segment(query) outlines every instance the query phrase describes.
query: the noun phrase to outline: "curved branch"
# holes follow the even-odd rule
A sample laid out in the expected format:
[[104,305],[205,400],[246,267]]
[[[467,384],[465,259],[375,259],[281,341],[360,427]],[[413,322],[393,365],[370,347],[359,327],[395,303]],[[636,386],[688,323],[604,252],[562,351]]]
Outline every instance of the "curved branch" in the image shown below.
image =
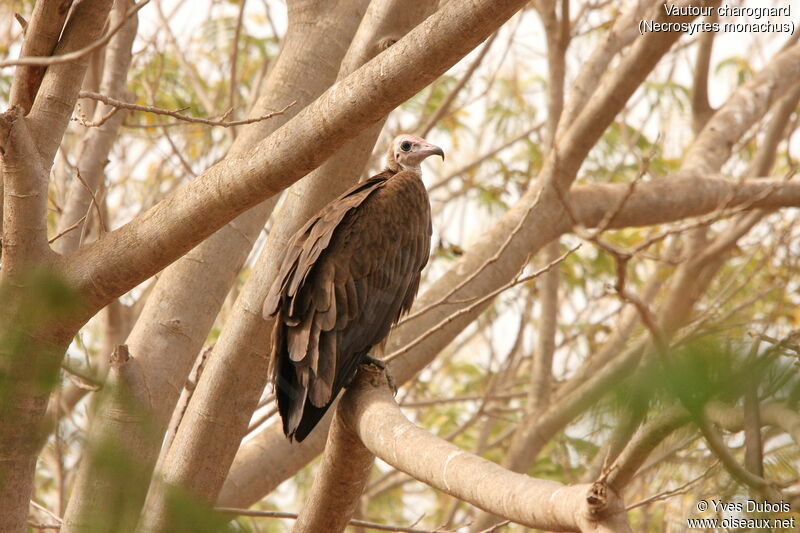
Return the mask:
[[[570,196],[570,203],[577,222],[587,227],[594,227],[606,219],[608,213],[617,212],[607,229],[666,223],[713,212],[737,191],[729,207],[750,202],[749,207],[800,207],[800,183],[760,179],[747,180],[737,183],[720,176],[704,178],[689,173],[678,177],[667,177],[653,181],[640,183],[626,201],[623,209],[616,211],[622,198],[630,192],[627,184],[582,185],[574,187]],[[316,431],[303,443],[290,445],[283,436],[279,424],[270,426],[243,445],[237,455],[219,499],[220,505],[243,506],[252,504],[320,453],[324,445],[324,419]],[[540,436],[552,434],[593,403],[608,386],[633,369],[647,342],[640,342],[623,351],[619,356],[589,376],[589,380],[577,392],[557,397],[558,409],[549,410],[540,417],[532,434],[537,442],[531,449],[538,449]],[[411,357],[397,358],[391,366],[398,383],[405,383],[418,372],[416,359],[426,357],[433,352],[427,347],[414,349]],[[548,228],[549,233],[536,235],[534,241],[527,244],[534,249],[570,230],[572,225],[566,221],[554,221]],[[398,328],[389,344],[392,349],[410,342],[415,338]],[[748,193],[762,198],[755,203]]]
[[[370,472],[375,457],[362,443],[357,434],[353,432],[343,420],[346,404],[340,403],[335,414],[329,434],[321,464],[315,475],[313,486],[293,531],[295,533],[340,532],[344,530],[357,506]],[[383,376],[383,372],[372,366],[363,366],[358,369],[359,375],[356,380],[362,381],[366,379],[379,380]]]
[[74,254],[64,265],[66,277],[88,296],[87,313],[93,313],[109,301],[165,267],[241,212],[274,195],[319,165],[345,143],[444,72],[490,34],[527,2],[523,0],[453,0],[386,51],[334,86],[283,127],[261,143],[246,157],[219,163],[133,221]]
[[552,481],[533,478],[507,470],[498,465],[464,450],[435,436],[413,424],[402,414],[384,380],[376,382],[362,372],[343,397],[339,409],[344,422],[354,431],[369,450],[387,463],[426,484],[484,510],[530,527],[554,531],[595,531],[615,532],[630,531],[622,502],[612,490],[599,483],[568,486]]

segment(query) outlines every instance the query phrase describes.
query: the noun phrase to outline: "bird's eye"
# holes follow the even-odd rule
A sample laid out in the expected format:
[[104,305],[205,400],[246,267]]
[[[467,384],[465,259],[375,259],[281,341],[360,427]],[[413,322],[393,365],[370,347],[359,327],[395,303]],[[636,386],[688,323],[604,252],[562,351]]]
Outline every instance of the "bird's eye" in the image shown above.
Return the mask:
[[407,152],[411,149],[412,144],[410,142],[406,141],[401,143],[400,147],[402,151]]

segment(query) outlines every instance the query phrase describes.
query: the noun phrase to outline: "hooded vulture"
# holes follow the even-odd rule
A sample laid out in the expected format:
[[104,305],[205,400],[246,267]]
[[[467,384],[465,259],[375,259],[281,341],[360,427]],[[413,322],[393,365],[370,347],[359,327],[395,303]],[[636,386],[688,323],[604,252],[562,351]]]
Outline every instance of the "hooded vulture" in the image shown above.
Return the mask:
[[401,315],[409,310],[419,287],[420,274],[429,259],[431,231],[430,203],[421,178],[420,165],[425,158],[435,154],[444,157],[443,150],[413,135],[399,135],[391,144],[383,171],[351,188],[309,220],[292,238],[264,304],[264,317],[275,317],[272,341],[272,379],[285,435],[290,439],[303,440],[321,419],[342,388],[352,380],[360,363],[371,359],[370,350],[384,340]]

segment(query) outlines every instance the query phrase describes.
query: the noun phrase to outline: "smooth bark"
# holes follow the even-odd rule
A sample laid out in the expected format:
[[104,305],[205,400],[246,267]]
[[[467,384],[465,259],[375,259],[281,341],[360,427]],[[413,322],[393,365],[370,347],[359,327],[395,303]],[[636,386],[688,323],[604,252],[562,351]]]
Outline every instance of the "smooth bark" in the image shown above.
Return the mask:
[[[167,485],[182,486],[210,502],[215,500],[267,380],[269,340],[269,325],[261,318],[261,308],[272,279],[277,271],[281,255],[293,233],[311,216],[329,201],[357,180],[368,158],[379,131],[379,125],[369,128],[316,171],[290,189],[275,216],[276,223],[258,260],[237,299],[229,323],[234,326],[224,330],[175,436],[174,443],[163,462],[164,468],[159,477]],[[397,32],[408,31],[421,21],[430,9],[421,2],[414,3],[390,1],[375,3],[368,12],[342,64],[340,80],[378,53],[388,40],[398,38]],[[144,530],[167,529],[165,517],[168,513],[165,488],[157,486],[149,495]],[[229,393],[232,387],[239,392],[234,398]]]
[[[359,437],[342,419],[347,415],[339,411],[347,408],[346,403],[341,403],[334,416],[322,460],[315,475],[311,491],[293,529],[293,533],[311,533],[324,532],[337,533],[343,531],[358,505],[363,490],[366,484],[375,457],[362,443]],[[369,368],[363,368],[358,371],[362,374],[358,379],[367,379],[367,376],[380,382],[382,373]]]
[[487,511],[527,526],[552,531],[576,531],[631,532],[621,499],[608,487],[599,483],[570,486],[547,480],[537,479],[509,471],[492,462],[472,454],[412,424],[400,411],[384,379],[375,380],[362,374],[343,397],[340,408],[345,423],[357,433],[366,447],[378,457],[399,470],[439,490]]
[[[640,184],[611,222],[609,229],[636,226],[645,226],[673,222],[713,212],[733,196],[730,207],[750,203],[752,208],[765,207],[800,207],[800,184],[778,180],[748,180],[738,183],[720,176],[706,178],[685,174],[680,177],[668,177]],[[239,507],[250,505],[269,492],[320,453],[325,440],[314,436],[300,444],[289,445],[276,424],[268,427],[242,446],[237,455],[219,498],[220,505]],[[534,431],[539,435],[550,435],[595,401],[609,385],[631,370],[642,347],[633,347],[601,372],[592,374],[574,398],[574,403],[562,404],[564,398],[556,397],[559,408],[541,416]],[[629,189],[627,184],[579,185],[573,188],[570,199],[577,222],[586,227],[595,227],[610,213],[614,213]],[[398,358],[391,366],[399,384],[412,378],[425,363],[416,366]],[[550,233],[533,237],[528,241],[531,247],[540,246],[572,229],[570,223],[563,219]],[[414,332],[400,325],[390,338],[388,349],[396,348],[415,340]],[[427,343],[441,340],[438,336],[451,334],[449,323],[410,353],[408,357],[423,357]],[[542,436],[540,440],[543,445],[549,439]]]
[[[274,201],[268,201],[234,220],[162,273],[126,342],[135,358],[130,362],[143,376],[143,387],[129,392],[132,407],[150,414],[150,419],[139,417],[115,417],[102,410],[95,411],[96,420],[91,430],[94,439],[118,438],[141,470],[151,473],[158,454],[163,434],[192,365],[227,294],[274,205]],[[359,22],[361,12],[351,4],[328,6],[300,0],[290,4],[289,24],[280,55],[273,66],[258,102],[250,116],[259,116],[264,110],[282,107],[293,100],[300,102],[285,115],[244,127],[229,152],[228,158],[240,157],[283,124],[328,87],[335,80],[336,69]],[[91,471],[79,476],[65,517],[67,532],[91,521],[81,517],[87,515],[102,516],[114,513],[112,507],[124,490],[128,504],[143,505],[148,484],[121,487],[112,483],[114,472],[105,472],[90,455],[81,463],[80,472]],[[102,491],[97,490],[101,485],[91,480],[108,476],[112,477]],[[320,19],[338,22],[335,26],[312,23]],[[308,63],[310,57],[315,58],[313,66]]]

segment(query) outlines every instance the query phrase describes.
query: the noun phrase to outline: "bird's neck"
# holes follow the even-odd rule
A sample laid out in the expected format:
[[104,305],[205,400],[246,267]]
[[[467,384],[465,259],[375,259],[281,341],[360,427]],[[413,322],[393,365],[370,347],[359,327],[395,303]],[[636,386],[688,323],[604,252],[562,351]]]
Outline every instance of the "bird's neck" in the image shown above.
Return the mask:
[[421,177],[421,167],[418,165],[414,166],[408,165],[403,165],[393,160],[388,160],[386,170],[390,171],[395,174],[404,171],[408,171],[416,174]]

